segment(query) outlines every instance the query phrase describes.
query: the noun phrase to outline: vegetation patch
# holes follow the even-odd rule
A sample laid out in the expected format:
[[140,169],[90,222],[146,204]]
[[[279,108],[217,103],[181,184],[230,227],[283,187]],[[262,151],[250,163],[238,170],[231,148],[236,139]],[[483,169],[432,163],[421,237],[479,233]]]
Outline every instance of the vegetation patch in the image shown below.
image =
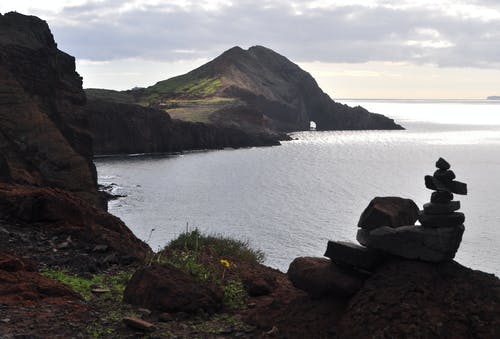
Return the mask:
[[217,258],[225,258],[253,263],[262,263],[264,260],[264,253],[259,250],[252,249],[247,241],[244,241],[225,237],[219,234],[209,235],[201,234],[199,230],[196,229],[186,233],[182,233],[178,238],[173,240],[167,245],[165,249],[170,250],[181,250],[190,251],[195,253],[205,251],[207,251]]
[[173,240],[161,251],[151,259],[151,263],[168,263],[192,275],[201,281],[210,281],[221,287],[224,292],[224,305],[226,309],[231,311],[245,308],[248,299],[248,295],[239,276],[239,269],[245,264],[258,264],[263,262],[265,256],[261,251],[252,249],[246,241],[237,240],[218,235],[204,235],[196,229],[182,234],[177,238]]
[[198,78],[185,75],[158,82],[157,84],[156,84],[146,89],[149,100],[153,101],[164,95],[178,95],[190,97],[205,97],[214,94],[221,85],[221,79],[214,77]]

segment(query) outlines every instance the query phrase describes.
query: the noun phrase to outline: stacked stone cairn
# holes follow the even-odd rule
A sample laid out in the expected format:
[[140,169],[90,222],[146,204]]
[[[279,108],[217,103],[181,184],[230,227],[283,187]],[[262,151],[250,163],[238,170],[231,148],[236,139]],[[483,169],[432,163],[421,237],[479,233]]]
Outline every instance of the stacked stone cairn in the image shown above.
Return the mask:
[[[340,241],[329,241],[325,255],[328,258],[302,257],[297,258],[291,263],[287,274],[294,286],[307,292],[314,297],[321,297],[327,295],[334,295],[346,297],[353,295],[362,287],[364,280],[372,274],[386,260],[397,258],[411,259],[437,263],[453,259],[461,241],[464,230],[464,214],[459,212],[461,202],[453,200],[453,194],[467,195],[467,184],[455,180],[455,174],[450,169],[450,164],[441,157],[436,163],[437,169],[432,176],[425,176],[425,186],[433,191],[430,202],[425,204],[422,212],[412,200],[398,197],[375,197],[361,215],[358,224],[357,240],[361,245]],[[421,225],[414,225],[418,219]]]

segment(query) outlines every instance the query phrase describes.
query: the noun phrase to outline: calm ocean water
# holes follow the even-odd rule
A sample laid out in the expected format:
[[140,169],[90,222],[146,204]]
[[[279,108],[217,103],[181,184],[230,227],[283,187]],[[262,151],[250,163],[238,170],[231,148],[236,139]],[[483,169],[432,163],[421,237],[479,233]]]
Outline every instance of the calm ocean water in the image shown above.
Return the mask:
[[115,184],[114,193],[128,196],[109,203],[110,212],[121,218],[139,238],[146,240],[155,251],[188,227],[211,233],[218,233],[250,241],[250,245],[265,252],[267,264],[285,271],[293,258],[300,256],[323,256],[328,239],[355,241],[356,227],[360,214],[373,197],[394,195],[413,199],[420,207],[430,199],[430,191],[425,189],[423,176],[435,172],[434,163],[440,155],[449,161],[459,180],[468,183],[469,196],[458,196],[466,217],[466,229],[456,260],[464,265],[500,275],[500,161],[500,102],[486,101],[426,101],[342,100],[349,105],[361,105],[372,111],[390,116],[406,127],[406,131],[367,131],[303,132],[292,134],[297,139],[276,147],[201,152],[175,156],[111,158],[96,160],[100,184]]

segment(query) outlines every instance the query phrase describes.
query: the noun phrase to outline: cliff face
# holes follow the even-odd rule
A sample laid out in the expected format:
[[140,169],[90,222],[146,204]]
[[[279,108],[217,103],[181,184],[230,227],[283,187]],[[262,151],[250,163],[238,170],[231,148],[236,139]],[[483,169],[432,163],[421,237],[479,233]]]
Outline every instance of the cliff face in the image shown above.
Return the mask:
[[82,89],[82,80],[75,70],[74,58],[58,50],[47,24],[40,19],[15,13],[8,13],[0,17],[0,176],[2,180],[15,183],[57,187],[74,192],[93,204],[99,205],[95,168],[91,160],[92,150],[90,135],[77,125],[82,121],[75,113],[76,109],[85,104],[85,94]]
[[[92,161],[92,141],[85,118],[77,111],[86,101],[81,78],[75,71],[74,58],[58,50],[47,24],[40,19],[15,13],[0,14],[0,221],[7,231],[8,239],[0,239],[23,255],[41,260],[41,255],[51,254],[45,263],[53,264],[57,248],[42,248],[36,244],[47,244],[46,240],[61,237],[68,239],[63,246],[68,252],[62,253],[63,259],[76,258],[78,250],[86,263],[100,258],[91,249],[98,245],[105,246],[108,255],[114,255],[117,259],[128,256],[127,261],[142,260],[150,251],[149,247],[137,239],[120,220],[103,211],[104,204],[97,189],[96,171]],[[17,233],[23,241],[20,246],[11,246]],[[37,233],[43,233],[39,239],[29,240]],[[104,269],[107,263],[98,262]]]
[[218,149],[226,147],[242,147],[275,145],[279,144],[276,136],[249,134],[234,128],[217,126],[209,124],[172,120],[166,112],[157,109],[143,107],[136,105],[97,100],[90,100],[80,113],[87,117],[96,155],[143,153],[174,152],[197,149]]

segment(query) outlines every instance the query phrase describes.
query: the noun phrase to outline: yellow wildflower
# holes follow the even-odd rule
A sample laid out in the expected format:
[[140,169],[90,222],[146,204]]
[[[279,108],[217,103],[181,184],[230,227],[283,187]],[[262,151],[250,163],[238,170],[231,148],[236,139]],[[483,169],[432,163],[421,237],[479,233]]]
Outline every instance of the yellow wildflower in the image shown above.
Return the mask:
[[228,268],[230,267],[230,263],[229,261],[225,259],[221,259],[220,262],[223,266],[224,265],[227,269]]

